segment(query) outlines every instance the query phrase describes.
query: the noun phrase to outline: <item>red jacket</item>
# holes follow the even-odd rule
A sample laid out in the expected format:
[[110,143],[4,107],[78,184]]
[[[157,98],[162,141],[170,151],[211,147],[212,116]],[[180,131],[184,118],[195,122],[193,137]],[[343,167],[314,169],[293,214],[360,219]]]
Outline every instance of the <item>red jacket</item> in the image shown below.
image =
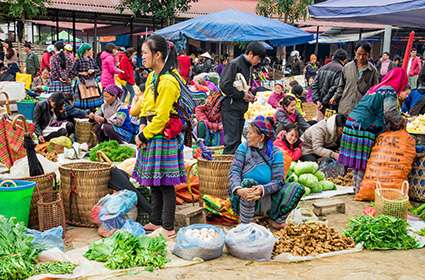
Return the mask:
[[291,145],[291,147],[288,146],[286,141],[283,140],[283,138],[286,132],[285,131],[281,131],[274,142],[274,146],[275,146],[281,150],[283,152],[288,154],[292,159],[292,160],[296,161],[300,159],[302,155],[302,149],[301,151],[302,143],[301,143],[297,146]]
[[46,51],[47,52],[44,52],[41,58],[40,67],[40,73],[46,68],[50,70],[50,61],[52,54]]
[[126,55],[122,56],[120,61],[119,62],[119,68],[125,72],[118,75],[121,80],[125,80],[128,84],[133,85],[135,84],[134,69],[132,62]]
[[[409,71],[408,76],[411,77],[419,75],[419,74],[421,70],[421,59],[418,57],[417,57],[411,62],[411,66]],[[411,59],[410,57],[409,59]]]

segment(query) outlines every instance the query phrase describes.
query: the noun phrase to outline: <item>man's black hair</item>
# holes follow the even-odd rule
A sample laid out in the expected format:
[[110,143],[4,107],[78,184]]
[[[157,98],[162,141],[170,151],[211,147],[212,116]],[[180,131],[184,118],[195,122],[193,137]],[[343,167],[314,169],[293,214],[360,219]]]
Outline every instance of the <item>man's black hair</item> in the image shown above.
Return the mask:
[[348,57],[348,52],[343,49],[337,49],[334,54],[333,59],[335,61],[343,61],[347,59]]
[[245,54],[249,54],[251,51],[254,56],[259,56],[263,60],[266,55],[266,49],[261,43],[257,42],[252,42],[248,44]]
[[336,126],[339,127],[344,127],[344,126],[346,122],[346,116],[342,114],[338,114],[337,116],[336,114],[336,120],[335,118],[336,124]]
[[365,41],[358,41],[355,46],[355,51],[357,51],[360,47],[368,53],[372,52],[371,51],[371,46],[369,42]]

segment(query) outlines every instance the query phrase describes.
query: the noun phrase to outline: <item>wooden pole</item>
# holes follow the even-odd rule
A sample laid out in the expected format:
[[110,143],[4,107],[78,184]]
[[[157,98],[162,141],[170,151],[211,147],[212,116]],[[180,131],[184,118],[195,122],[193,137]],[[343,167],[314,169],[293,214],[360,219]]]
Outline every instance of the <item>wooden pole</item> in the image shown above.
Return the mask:
[[76,51],[76,16],[74,11],[72,14],[72,28],[73,44],[73,49],[75,53]]
[[317,26],[316,34],[316,38],[315,51],[316,56],[318,56],[319,40],[319,26]]
[[59,41],[59,15],[57,10],[56,13],[56,40]]
[[94,33],[93,48],[94,53],[97,54],[97,14],[95,14],[94,23]]
[[133,45],[133,40],[134,26],[133,22],[134,20],[132,16],[130,19],[130,47],[134,46]]

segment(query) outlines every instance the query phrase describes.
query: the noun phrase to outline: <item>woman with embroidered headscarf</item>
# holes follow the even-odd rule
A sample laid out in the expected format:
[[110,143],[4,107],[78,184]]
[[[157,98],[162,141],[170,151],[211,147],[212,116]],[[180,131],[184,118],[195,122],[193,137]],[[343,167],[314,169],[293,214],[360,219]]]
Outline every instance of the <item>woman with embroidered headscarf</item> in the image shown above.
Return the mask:
[[207,97],[207,101],[205,105],[200,105],[195,108],[195,116],[198,121],[197,130],[197,137],[205,139],[205,146],[217,146],[224,145],[224,135],[222,122],[221,117],[221,104],[222,96],[220,92],[216,92]]
[[98,141],[101,142],[107,140],[116,140],[120,143],[126,142],[128,143],[132,142],[134,137],[137,132],[137,125],[132,123],[128,109],[122,102],[120,98],[122,94],[122,90],[116,85],[111,85],[104,89],[103,93],[104,103],[96,113],[97,114],[91,113],[89,116],[90,119],[96,122],[95,131]]
[[271,119],[259,115],[248,127],[247,142],[240,145],[237,150],[230,170],[229,181],[229,194],[234,211],[239,214],[241,223],[251,223],[256,213],[271,218],[271,223],[274,228],[279,229],[283,227],[287,216],[297,205],[304,193],[304,188],[297,183],[284,184],[284,165],[282,152],[277,148],[273,146],[274,134],[273,125]]
[[103,103],[103,98],[100,93],[95,80],[96,77],[99,73],[99,69],[93,57],[93,52],[92,48],[90,44],[84,43],[79,48],[77,51],[77,58],[76,62],[74,66],[74,71],[78,78],[78,80],[75,86],[74,91],[75,107],[83,109],[93,109],[102,105]]
[[358,191],[366,169],[366,165],[373,145],[378,134],[386,130],[391,130],[396,131],[405,127],[406,121],[401,114],[398,103],[403,101],[410,91],[406,71],[401,68],[393,68],[383,79],[380,83],[372,87],[348,116],[343,132],[339,157],[339,162],[347,167],[353,169],[356,189]]

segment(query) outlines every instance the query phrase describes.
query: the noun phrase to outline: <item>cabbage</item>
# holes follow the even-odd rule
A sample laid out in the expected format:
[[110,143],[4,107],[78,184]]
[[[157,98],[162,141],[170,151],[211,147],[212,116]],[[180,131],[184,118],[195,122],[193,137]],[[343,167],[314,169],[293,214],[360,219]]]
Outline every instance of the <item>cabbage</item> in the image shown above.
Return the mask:
[[296,162],[293,161],[293,163],[292,161],[289,169],[289,172],[293,172],[296,165]]
[[291,173],[290,176],[287,177],[286,182],[298,182],[298,177],[295,173]]
[[305,193],[303,196],[307,196],[311,194],[311,189],[307,187],[304,187]]
[[298,162],[294,168],[294,172],[299,176],[303,174],[315,174],[318,169],[319,168],[317,163],[315,162]]
[[325,178],[325,174],[321,171],[320,170],[318,171],[314,174],[317,178],[319,181],[323,181]]
[[327,180],[324,180],[318,183],[320,184],[323,191],[334,190],[336,189],[336,187],[334,183]]
[[314,183],[311,187],[311,192],[314,193],[318,193],[322,191],[322,188],[320,182],[318,182]]
[[312,174],[304,174],[298,177],[298,183],[302,184],[303,186],[311,188],[319,182],[317,178]]

